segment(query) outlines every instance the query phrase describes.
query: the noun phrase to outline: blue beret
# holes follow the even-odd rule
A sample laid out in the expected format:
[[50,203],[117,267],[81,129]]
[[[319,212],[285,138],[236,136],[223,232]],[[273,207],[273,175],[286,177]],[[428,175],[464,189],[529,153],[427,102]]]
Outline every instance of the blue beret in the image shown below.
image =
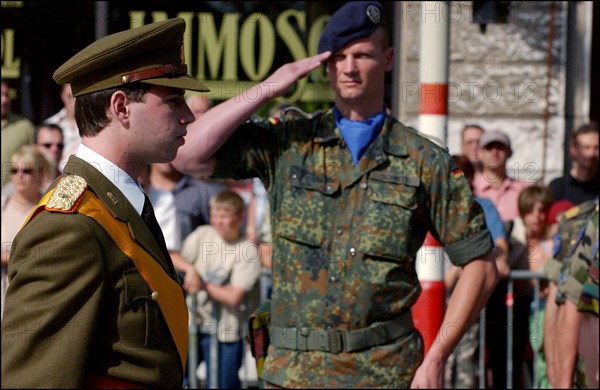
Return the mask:
[[333,53],[338,50],[351,41],[356,39],[370,36],[376,29],[382,20],[383,7],[378,1],[352,1],[345,4],[332,15],[328,21],[321,35],[318,45],[318,54],[329,50]]

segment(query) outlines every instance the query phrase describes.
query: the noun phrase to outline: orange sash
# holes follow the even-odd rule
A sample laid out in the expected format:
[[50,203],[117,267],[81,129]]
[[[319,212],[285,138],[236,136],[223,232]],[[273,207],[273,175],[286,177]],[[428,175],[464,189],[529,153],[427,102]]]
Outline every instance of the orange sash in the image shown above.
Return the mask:
[[[125,222],[115,219],[106,207],[92,191],[85,191],[77,205],[71,212],[77,211],[93,219],[100,224],[111,237],[120,250],[131,259],[135,266],[147,283],[153,294],[153,299],[156,299],[178,350],[183,371],[185,372],[188,346],[188,310],[181,286],[168,275],[152,256],[147,253],[131,236],[130,230]],[[45,195],[23,226],[44,209],[54,190]]]

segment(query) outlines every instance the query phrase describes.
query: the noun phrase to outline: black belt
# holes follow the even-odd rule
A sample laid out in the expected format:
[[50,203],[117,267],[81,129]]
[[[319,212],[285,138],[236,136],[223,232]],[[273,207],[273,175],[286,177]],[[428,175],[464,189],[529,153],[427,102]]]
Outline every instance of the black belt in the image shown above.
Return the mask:
[[351,330],[344,330],[334,329],[330,330],[312,329],[305,327],[285,327],[273,325],[269,327],[270,343],[276,347],[302,351],[322,351],[336,354],[342,352],[352,352],[366,349],[380,345],[384,345],[412,331],[413,323],[410,310],[405,313],[391,320],[374,323],[366,328]]

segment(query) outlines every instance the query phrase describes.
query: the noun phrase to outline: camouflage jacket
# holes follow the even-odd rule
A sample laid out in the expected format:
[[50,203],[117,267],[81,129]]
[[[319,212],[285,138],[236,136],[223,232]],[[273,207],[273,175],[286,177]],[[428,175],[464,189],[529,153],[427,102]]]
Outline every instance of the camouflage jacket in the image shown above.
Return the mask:
[[565,299],[569,299],[578,304],[581,295],[583,283],[588,274],[588,270],[592,261],[590,256],[587,260],[580,257],[581,250],[590,249],[598,241],[585,233],[595,217],[597,227],[598,214],[596,210],[598,201],[586,201],[566,211],[559,225],[559,229],[553,238],[553,257],[547,261],[544,270],[545,275],[558,286],[556,301],[559,305],[564,303]]
[[[455,265],[462,265],[487,253],[493,245],[481,208],[475,201],[462,173],[446,151],[391,117],[386,118],[382,131],[368,148],[356,167],[352,159],[330,111],[305,118],[284,117],[250,121],[237,130],[218,153],[214,176],[241,178],[260,177],[269,193],[273,234],[273,285],[271,317],[272,324],[319,329],[355,329],[367,327],[374,322],[388,320],[410,310],[421,290],[415,269],[415,256],[429,230],[439,240]],[[375,347],[363,352],[333,354],[316,351],[306,352],[270,347],[264,370],[264,380],[286,387],[366,387],[408,385],[398,379],[407,368],[414,369],[421,362],[418,354],[411,356],[408,349],[396,345]]]
[[574,244],[562,264],[558,281],[557,301],[567,298],[577,304],[579,310],[589,311],[598,314],[598,215],[598,200],[584,203],[578,209],[577,217],[583,221],[583,227],[570,233]]

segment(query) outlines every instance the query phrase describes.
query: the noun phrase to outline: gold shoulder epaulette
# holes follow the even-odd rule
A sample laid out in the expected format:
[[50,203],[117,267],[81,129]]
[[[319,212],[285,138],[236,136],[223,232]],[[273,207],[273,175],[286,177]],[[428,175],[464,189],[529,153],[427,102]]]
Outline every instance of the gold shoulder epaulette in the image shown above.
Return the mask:
[[87,182],[82,177],[74,175],[70,175],[62,178],[57,185],[46,206],[46,210],[51,211],[67,213],[71,213],[75,211],[87,187]]

